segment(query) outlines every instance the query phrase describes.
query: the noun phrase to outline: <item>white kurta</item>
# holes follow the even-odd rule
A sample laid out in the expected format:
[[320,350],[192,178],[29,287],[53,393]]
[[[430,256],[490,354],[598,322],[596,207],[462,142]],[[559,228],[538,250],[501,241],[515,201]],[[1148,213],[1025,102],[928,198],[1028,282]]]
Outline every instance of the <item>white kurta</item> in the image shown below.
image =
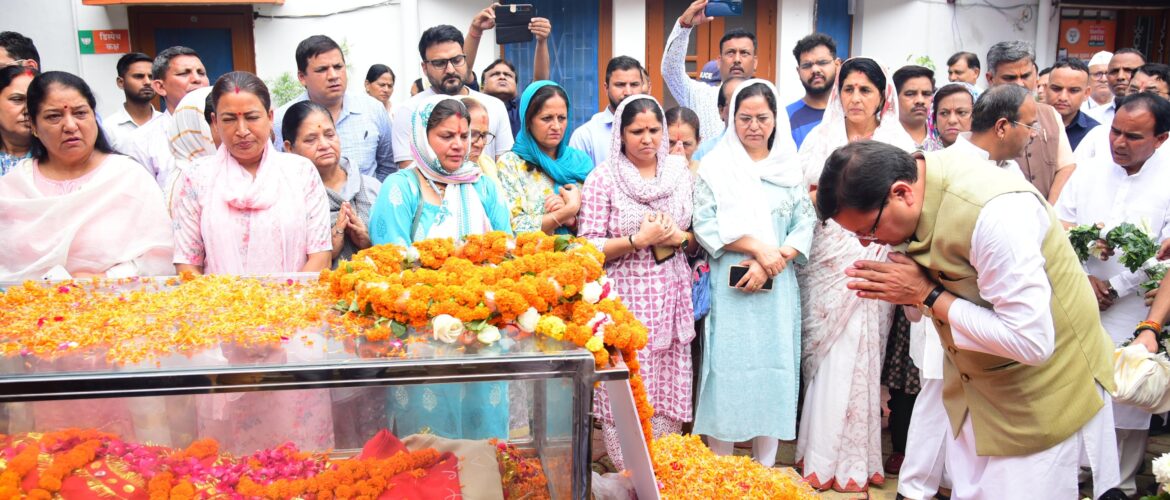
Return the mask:
[[[1104,223],[1103,234],[1123,222],[1148,227],[1153,238],[1159,242],[1170,237],[1170,193],[1164,188],[1170,184],[1170,162],[1158,160],[1167,155],[1154,155],[1135,175],[1129,175],[1109,157],[1099,157],[1074,172],[1055,208],[1060,220],[1077,224]],[[1148,279],[1144,271],[1132,272],[1120,264],[1119,255],[1104,261],[1091,257],[1084,265],[1086,273],[1108,282],[1119,293],[1111,308],[1101,312],[1102,324],[1116,345],[1131,339],[1136,324],[1146,318],[1149,309],[1145,304],[1139,285]],[[1148,429],[1150,416],[1148,412],[1129,405],[1114,403],[1115,423],[1119,429]]]
[[[959,298],[950,306],[949,315],[953,340],[959,349],[991,354],[1033,365],[1046,362],[1055,347],[1055,332],[1050,306],[1052,292],[1040,246],[1051,224],[1046,211],[1032,193],[1012,193],[999,196],[988,202],[980,212],[971,240],[970,262],[979,275],[978,283],[981,297],[993,306],[989,309]],[[954,481],[953,498],[1078,498],[1077,477],[1081,455],[1086,455],[1094,470],[1095,497],[1118,482],[1117,456],[1110,399],[1099,386],[1105,405],[1078,432],[1053,447],[1030,455],[1009,457],[978,456],[973,427],[966,418],[956,439],[947,440],[946,466]]]

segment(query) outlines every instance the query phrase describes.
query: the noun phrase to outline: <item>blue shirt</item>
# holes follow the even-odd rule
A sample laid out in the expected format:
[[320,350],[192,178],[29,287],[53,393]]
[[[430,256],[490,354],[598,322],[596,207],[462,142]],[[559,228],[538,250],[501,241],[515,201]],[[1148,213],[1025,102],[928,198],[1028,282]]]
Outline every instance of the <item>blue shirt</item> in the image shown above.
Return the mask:
[[792,135],[798,149],[800,148],[804,139],[811,130],[821,123],[825,109],[811,108],[801,99],[787,106],[786,109],[789,119]]
[[1078,110],[1077,115],[1070,124],[1065,127],[1066,133],[1068,137],[1071,147],[1075,150],[1087,133],[1092,129],[1100,125],[1100,123],[1081,110]]
[[[374,177],[380,181],[398,169],[393,157],[391,124],[383,104],[368,95],[347,92],[344,97],[342,108],[339,117],[333,117],[341,145],[342,155],[358,168],[362,174]],[[308,100],[307,92],[282,106],[275,112],[274,129],[277,149],[283,151],[282,123],[286,112],[295,103]]]
[[696,161],[700,160],[714,148],[722,139],[728,129],[725,128],[722,133],[714,137],[702,141],[697,149],[692,155],[692,159]]
[[574,131],[570,138],[569,147],[581,150],[587,154],[593,161],[594,166],[600,165],[607,159],[611,145],[614,114],[608,107],[602,111],[595,114],[589,120]]

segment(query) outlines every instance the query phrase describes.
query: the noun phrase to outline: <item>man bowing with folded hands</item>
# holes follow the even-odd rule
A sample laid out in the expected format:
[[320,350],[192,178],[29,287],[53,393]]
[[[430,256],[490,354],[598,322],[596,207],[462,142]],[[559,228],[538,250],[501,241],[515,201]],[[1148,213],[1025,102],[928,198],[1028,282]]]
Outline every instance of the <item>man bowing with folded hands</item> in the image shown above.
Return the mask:
[[831,218],[863,241],[902,246],[902,253],[892,253],[889,262],[860,261],[845,272],[856,280],[848,285],[862,297],[913,307],[933,321],[946,351],[944,401],[954,438],[947,441],[946,468],[952,475],[954,498],[1077,498],[1080,455],[1085,452],[1094,468],[1095,498],[1117,484],[1118,474],[1110,397],[1105,393],[1114,387],[1111,360],[1113,345],[1101,325],[1094,293],[1057,217],[1038,191],[1018,175],[982,165],[988,161],[952,149],[912,156],[890,145],[861,140],[838,149],[827,160],[816,193],[816,206],[822,220]]

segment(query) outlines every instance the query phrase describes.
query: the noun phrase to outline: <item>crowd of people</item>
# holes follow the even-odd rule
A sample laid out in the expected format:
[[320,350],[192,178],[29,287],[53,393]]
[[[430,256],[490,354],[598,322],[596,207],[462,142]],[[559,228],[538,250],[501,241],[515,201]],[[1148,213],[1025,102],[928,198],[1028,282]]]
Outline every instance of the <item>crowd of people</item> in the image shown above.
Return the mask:
[[[480,37],[496,26],[491,7],[477,14],[465,34],[449,24],[428,28],[418,42],[422,74],[407,101],[391,105],[396,73],[384,64],[368,68],[364,93],[349,91],[344,52],[324,34],[303,39],[293,55],[304,94],[277,108],[264,82],[248,72],[230,72],[211,82],[196,51],[180,46],[120,58],[116,84],[126,95],[119,112],[98,118],[91,84],[72,74],[42,68],[33,41],[14,32],[0,36],[0,280],[193,273],[255,274],[320,271],[372,245],[503,231],[578,235],[597,247],[624,303],[650,330],[649,346],[640,354],[656,435],[692,431],[723,456],[749,441],[754,461],[773,467],[779,440],[796,440],[797,469],[817,489],[860,493],[896,474],[904,498],[1072,498],[1086,480],[1097,498],[1135,495],[1152,415],[1111,399],[1113,347],[1132,340],[1152,351],[1170,306],[1170,293],[1156,295],[1152,309],[1137,290],[1146,276],[1107,259],[1078,263],[1064,232],[1070,225],[1143,223],[1159,242],[1170,238],[1170,158],[1159,149],[1170,133],[1170,69],[1129,48],[1095,54],[1089,62],[1064,57],[1042,70],[1026,41],[996,42],[984,56],[962,51],[947,60],[947,84],[937,85],[934,69],[915,65],[892,68],[864,55],[841,61],[833,38],[817,32],[800,39],[792,52],[805,95],[786,106],[773,82],[758,78],[756,35],[732,28],[719,41],[716,82],[691,79],[685,70],[690,33],[711,20],[697,0],[679,16],[665,45],[661,73],[678,106],[666,109],[650,94],[646,66],[630,56],[615,56],[604,69],[608,105],[573,131],[568,91],[549,78],[549,20],[535,17],[529,27],[536,40],[533,83],[521,88],[515,63],[501,58],[487,65],[478,83],[472,69]],[[618,434],[604,389],[593,405],[613,463],[623,468]],[[498,387],[484,384],[465,393],[441,392],[447,405],[499,404]],[[507,431],[505,411],[464,431],[487,436]],[[882,461],[882,412],[888,411],[894,454]]]

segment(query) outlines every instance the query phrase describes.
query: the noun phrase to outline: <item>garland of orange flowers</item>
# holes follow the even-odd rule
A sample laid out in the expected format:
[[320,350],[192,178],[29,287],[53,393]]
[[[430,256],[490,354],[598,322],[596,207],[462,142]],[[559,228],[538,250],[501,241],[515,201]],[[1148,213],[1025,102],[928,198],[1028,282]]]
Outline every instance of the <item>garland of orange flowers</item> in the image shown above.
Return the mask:
[[702,443],[698,436],[671,434],[655,440],[652,455],[656,478],[660,484],[660,495],[663,500],[707,498],[775,499],[810,500],[818,497],[811,487],[791,470],[766,467],[745,456],[718,456]]
[[260,497],[274,500],[298,497],[308,493],[315,494],[317,499],[362,497],[369,498],[377,498],[390,484],[390,479],[403,472],[422,471],[437,464],[441,455],[433,447],[414,451],[404,451],[384,459],[351,459],[337,462],[335,468],[326,470],[312,477],[293,480],[281,479],[266,485],[259,485],[246,476],[242,477],[236,487],[237,492],[246,497]]
[[[424,331],[436,317],[447,315],[467,324],[481,321],[500,329],[516,324],[530,310],[540,317],[533,329],[537,334],[581,346],[593,353],[598,368],[611,365],[610,349],[620,353],[630,373],[630,382],[643,433],[649,447],[652,436],[650,420],[654,410],[648,401],[636,353],[646,345],[649,331],[616,297],[598,297],[594,304],[584,298],[586,285],[599,283],[603,276],[604,255],[583,239],[548,235],[541,232],[524,233],[511,240],[502,231],[469,236],[457,243],[448,237],[417,241],[408,249],[393,245],[381,245],[362,250],[333,270],[321,271],[320,282],[327,285],[344,317],[363,325],[387,321],[405,331],[405,326]],[[380,339],[389,337],[384,330],[373,334]]]

